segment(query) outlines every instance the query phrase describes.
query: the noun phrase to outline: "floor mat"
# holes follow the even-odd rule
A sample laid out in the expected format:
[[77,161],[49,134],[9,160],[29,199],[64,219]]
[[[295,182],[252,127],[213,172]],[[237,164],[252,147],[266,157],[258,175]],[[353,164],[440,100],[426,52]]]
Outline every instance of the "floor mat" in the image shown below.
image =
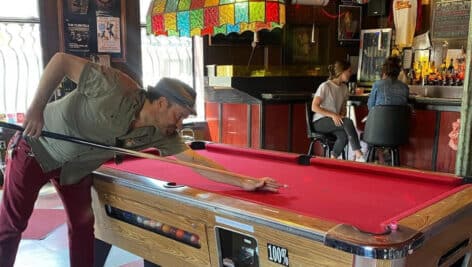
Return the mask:
[[24,239],[29,239],[40,240],[45,238],[50,233],[58,227],[66,222],[66,215],[64,209],[34,209],[31,217],[28,223],[27,229],[23,232],[22,237]]

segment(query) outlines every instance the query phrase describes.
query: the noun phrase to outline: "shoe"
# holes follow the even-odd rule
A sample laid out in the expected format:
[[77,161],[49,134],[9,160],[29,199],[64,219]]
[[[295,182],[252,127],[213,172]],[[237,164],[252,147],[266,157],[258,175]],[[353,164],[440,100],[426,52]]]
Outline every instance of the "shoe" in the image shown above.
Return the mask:
[[360,157],[356,158],[355,161],[358,162],[364,162],[365,164],[366,160],[363,156]]

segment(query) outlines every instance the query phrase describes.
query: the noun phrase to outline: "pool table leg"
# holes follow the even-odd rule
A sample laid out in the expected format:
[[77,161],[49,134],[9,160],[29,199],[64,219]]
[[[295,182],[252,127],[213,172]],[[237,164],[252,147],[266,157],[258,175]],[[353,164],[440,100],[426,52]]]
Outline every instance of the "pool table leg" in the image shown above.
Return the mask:
[[112,246],[112,245],[96,238],[95,237],[94,250],[94,267],[103,267],[105,263],[109,253]]

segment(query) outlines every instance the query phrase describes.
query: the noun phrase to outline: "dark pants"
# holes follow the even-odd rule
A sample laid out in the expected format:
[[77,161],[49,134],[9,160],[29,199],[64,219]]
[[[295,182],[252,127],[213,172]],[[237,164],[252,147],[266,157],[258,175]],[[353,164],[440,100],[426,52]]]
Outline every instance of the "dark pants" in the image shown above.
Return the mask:
[[67,216],[68,233],[69,241],[70,267],[88,267],[93,265],[93,255],[94,235],[93,231],[94,219],[91,203],[91,189],[92,181],[91,177],[84,178],[80,183],[71,185],[59,185],[59,170],[44,173],[34,157],[28,144],[24,139],[20,139],[15,148],[12,158],[7,157],[7,162],[3,198],[0,205],[0,267],[12,267],[14,263],[22,233],[26,229],[28,221],[32,213],[36,199],[42,186],[51,181],[54,185],[63,203]]
[[353,150],[358,150],[361,148],[357,132],[351,119],[347,118],[343,118],[343,124],[340,126],[336,126],[333,120],[329,117],[324,117],[319,119],[314,122],[314,127],[316,132],[327,134],[327,133],[332,134],[336,136],[336,140],[334,144],[332,155],[337,158],[341,154],[348,142],[350,143]]

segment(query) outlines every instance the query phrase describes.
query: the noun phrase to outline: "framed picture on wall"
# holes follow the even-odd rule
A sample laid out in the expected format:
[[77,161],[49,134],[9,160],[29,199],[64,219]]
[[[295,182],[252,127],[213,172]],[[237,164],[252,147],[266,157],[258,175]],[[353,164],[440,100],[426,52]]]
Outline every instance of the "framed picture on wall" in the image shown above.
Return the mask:
[[319,54],[320,49],[319,40],[319,29],[310,25],[290,25],[290,27],[287,27],[288,31],[288,36],[287,47],[289,51],[290,58],[288,58],[289,63],[294,64],[309,64],[318,63],[320,57]]
[[344,5],[339,5],[338,10],[338,41],[359,41],[360,39],[361,24],[362,14],[362,6]]
[[125,0],[58,0],[58,13],[60,36],[60,51],[83,57],[91,58],[101,54],[109,55],[112,61],[117,62],[126,62],[126,20],[125,15],[126,11]]

